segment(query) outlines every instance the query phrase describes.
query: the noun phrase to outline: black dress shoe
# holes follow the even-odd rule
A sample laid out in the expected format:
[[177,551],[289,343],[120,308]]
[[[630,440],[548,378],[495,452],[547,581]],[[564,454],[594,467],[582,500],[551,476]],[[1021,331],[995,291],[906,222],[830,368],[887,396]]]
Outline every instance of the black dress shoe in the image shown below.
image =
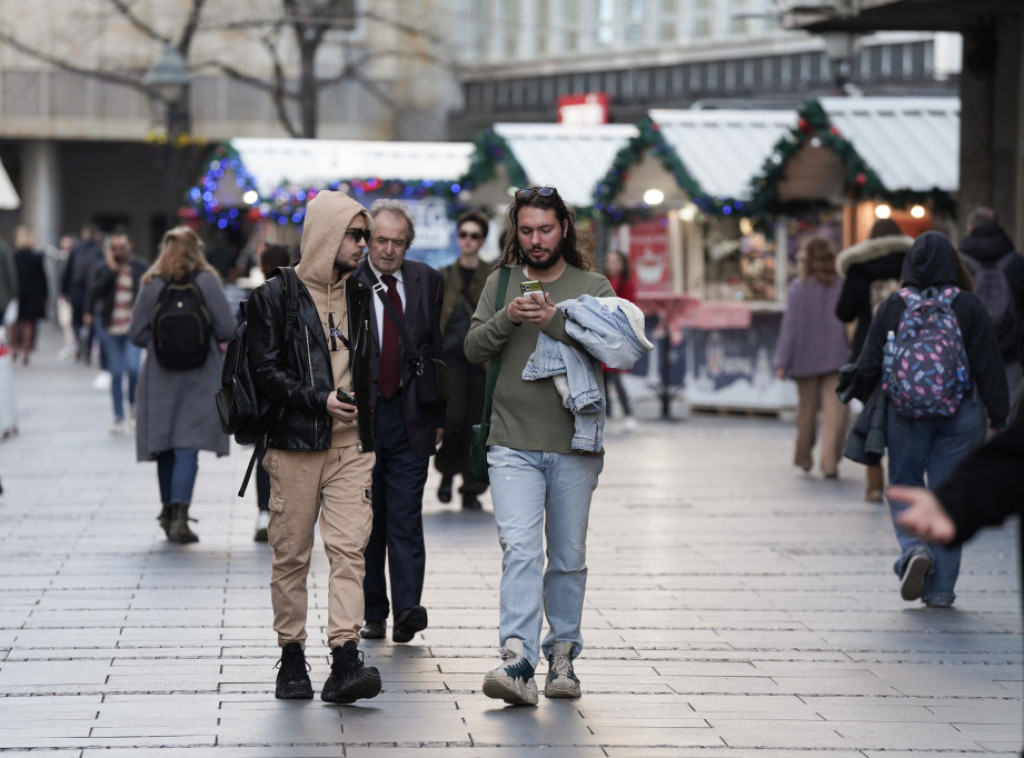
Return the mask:
[[482,507],[480,502],[475,495],[468,494],[463,496],[462,501],[462,508],[465,510],[481,510]]
[[443,476],[437,492],[437,498],[442,503],[449,503],[452,498],[452,485],[453,481],[452,477],[447,476]]
[[384,639],[386,636],[386,620],[380,620],[378,621],[365,621],[363,626],[360,631],[360,637],[364,639]]
[[421,606],[413,606],[398,613],[395,618],[392,634],[392,641],[399,643],[405,643],[411,641],[416,633],[428,627],[427,610]]

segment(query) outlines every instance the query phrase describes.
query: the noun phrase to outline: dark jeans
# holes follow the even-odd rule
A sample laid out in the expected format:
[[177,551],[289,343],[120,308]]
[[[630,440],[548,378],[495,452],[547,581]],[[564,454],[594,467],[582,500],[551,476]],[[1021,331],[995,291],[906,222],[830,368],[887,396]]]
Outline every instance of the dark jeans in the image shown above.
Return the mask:
[[189,505],[191,500],[195,481],[198,469],[198,450],[189,448],[176,448],[163,451],[157,455],[158,480],[160,489],[162,505],[180,504]]
[[[429,457],[421,457],[412,450],[406,429],[401,392],[389,400],[378,396],[374,418],[376,461],[373,473],[372,495],[373,525],[369,541],[365,551],[366,567],[364,583],[365,620],[379,621],[387,618],[391,608],[396,613],[420,604],[425,570],[425,548],[422,519],[422,500],[429,467]],[[387,562],[391,593],[390,608],[385,576],[385,562]]]
[[623,385],[621,372],[617,371],[611,371],[605,370],[604,375],[606,390],[606,397],[608,417],[612,417],[612,405],[611,401],[612,391],[614,389],[619,402],[622,405],[623,415],[627,417],[632,416],[630,400]]
[[[915,420],[902,417],[891,408],[887,415],[887,437],[890,483],[922,487],[926,484],[933,491],[941,486],[967,454],[982,441],[984,434],[984,413],[973,396],[967,396],[953,417]],[[928,544],[905,531],[895,520],[896,514],[905,509],[907,504],[889,501],[896,534],[902,552],[893,569],[900,576],[913,553],[924,551],[932,555],[935,565],[926,580],[923,601],[952,601],[955,597],[954,589],[960,568],[961,547],[947,548]]]
[[449,477],[460,475],[463,483],[460,492],[465,495],[476,495],[486,491],[487,486],[472,479],[468,472],[470,450],[472,442],[472,426],[480,422],[482,414],[487,373],[477,366],[467,367],[449,365],[448,371],[450,395],[447,406],[444,434],[441,446],[435,458],[435,468],[443,475]]

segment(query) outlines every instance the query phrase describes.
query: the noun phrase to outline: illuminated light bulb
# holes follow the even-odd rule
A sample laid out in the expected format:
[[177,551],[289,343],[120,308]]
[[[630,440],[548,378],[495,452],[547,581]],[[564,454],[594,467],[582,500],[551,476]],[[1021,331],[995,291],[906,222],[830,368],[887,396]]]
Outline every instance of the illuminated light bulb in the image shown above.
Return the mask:
[[254,190],[249,190],[243,194],[243,199],[248,205],[253,205],[258,202],[259,198],[259,194]]
[[892,210],[890,206],[886,204],[879,204],[875,209],[874,213],[877,218],[882,219],[886,219],[890,218],[892,214]]
[[643,198],[644,203],[652,206],[661,204],[665,197],[663,192],[658,189],[649,189],[644,193]]
[[912,207],[910,211],[911,216],[916,219],[925,218],[923,217],[927,214],[925,209],[922,205],[918,204]]

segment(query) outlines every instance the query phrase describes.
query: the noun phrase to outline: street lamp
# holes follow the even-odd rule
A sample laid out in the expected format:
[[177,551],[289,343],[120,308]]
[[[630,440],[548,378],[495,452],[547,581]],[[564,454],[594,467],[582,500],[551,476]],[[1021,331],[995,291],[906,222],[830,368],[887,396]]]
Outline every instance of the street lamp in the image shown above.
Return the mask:
[[187,95],[191,79],[183,57],[170,43],[166,43],[159,57],[143,78],[143,82],[163,103],[166,111],[168,151],[165,220],[167,228],[171,228],[175,222],[177,200],[175,194],[177,179],[178,160],[176,143],[181,136],[189,133],[190,123]]

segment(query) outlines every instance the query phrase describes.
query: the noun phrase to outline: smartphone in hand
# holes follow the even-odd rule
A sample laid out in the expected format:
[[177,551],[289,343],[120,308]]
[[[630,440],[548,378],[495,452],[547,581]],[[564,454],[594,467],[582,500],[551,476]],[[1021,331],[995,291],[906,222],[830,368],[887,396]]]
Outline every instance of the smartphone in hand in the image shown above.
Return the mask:
[[337,401],[357,406],[357,401],[352,395],[343,388],[339,387],[336,393]]
[[538,281],[527,280],[520,283],[521,292],[523,296],[531,297],[535,292],[543,299],[543,291],[542,284]]

